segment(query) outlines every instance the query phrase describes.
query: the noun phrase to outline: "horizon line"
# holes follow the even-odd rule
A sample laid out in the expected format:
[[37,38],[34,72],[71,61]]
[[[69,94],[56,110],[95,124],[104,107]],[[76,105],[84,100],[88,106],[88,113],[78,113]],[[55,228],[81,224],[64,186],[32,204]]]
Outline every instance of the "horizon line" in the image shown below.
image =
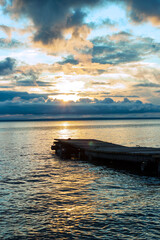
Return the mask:
[[26,121],[28,122],[35,121],[33,122],[38,121],[88,121],[93,120],[91,121],[102,120],[156,120],[160,119],[160,117],[124,117],[120,118],[122,117],[114,118],[102,118],[98,117],[93,118],[87,117],[89,118],[60,118],[54,119],[56,118],[46,119],[47,118],[41,119],[12,119],[0,119],[0,122],[24,122]]

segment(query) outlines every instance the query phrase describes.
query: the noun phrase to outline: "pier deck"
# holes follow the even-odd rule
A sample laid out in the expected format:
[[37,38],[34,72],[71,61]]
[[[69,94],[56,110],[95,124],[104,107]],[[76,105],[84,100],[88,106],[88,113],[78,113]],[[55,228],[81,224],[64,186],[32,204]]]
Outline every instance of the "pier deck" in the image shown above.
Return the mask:
[[78,158],[82,160],[94,161],[105,164],[107,165],[111,163],[114,165],[120,165],[124,167],[136,168],[140,169],[141,172],[152,173],[160,175],[160,148],[140,147],[129,147],[111,143],[97,140],[93,139],[55,139],[54,145],[51,148],[55,150],[56,154],[63,158]]

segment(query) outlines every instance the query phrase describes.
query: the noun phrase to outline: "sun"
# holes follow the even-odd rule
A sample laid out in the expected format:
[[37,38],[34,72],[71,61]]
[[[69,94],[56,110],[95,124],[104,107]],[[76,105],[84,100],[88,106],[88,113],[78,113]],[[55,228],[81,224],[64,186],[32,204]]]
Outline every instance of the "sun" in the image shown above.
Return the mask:
[[84,90],[84,82],[80,81],[72,81],[64,80],[56,84],[56,89],[59,94],[56,95],[56,97],[52,95],[49,96],[49,98],[53,99],[62,100],[64,102],[73,101],[75,102],[79,100],[81,98],[77,95]]

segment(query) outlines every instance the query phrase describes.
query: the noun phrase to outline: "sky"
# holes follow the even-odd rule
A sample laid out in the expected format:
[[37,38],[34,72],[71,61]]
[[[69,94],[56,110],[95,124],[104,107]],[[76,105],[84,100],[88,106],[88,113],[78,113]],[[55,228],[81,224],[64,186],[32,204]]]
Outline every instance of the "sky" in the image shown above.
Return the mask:
[[0,0],[0,120],[9,120],[74,118],[103,117],[107,118],[132,117],[160,117],[160,0],[37,0]]

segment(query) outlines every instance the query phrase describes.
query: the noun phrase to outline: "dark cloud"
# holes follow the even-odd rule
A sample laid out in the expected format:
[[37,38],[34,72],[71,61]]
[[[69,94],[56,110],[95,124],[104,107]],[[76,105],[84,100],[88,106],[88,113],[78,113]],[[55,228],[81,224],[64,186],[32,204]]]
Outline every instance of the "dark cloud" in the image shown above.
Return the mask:
[[[32,69],[28,69],[30,70],[24,71],[21,70],[17,71],[17,75],[14,76],[15,84],[17,86],[38,86],[39,72]],[[42,86],[43,82],[40,81],[39,82]]]
[[143,21],[148,20],[149,17],[156,17],[160,22],[160,0],[121,0],[124,1],[130,8],[130,15],[132,19],[136,22],[140,22]]
[[5,10],[9,13],[17,16],[18,17],[26,17],[30,18],[33,22],[36,30],[34,37],[34,41],[40,41],[46,44],[50,43],[53,39],[57,39],[62,38],[62,34],[63,30],[72,27],[76,26],[80,26],[84,23],[85,12],[81,9],[84,7],[91,7],[97,4],[103,0],[70,0],[68,1],[64,0],[58,1],[60,0],[41,0],[43,1],[35,0],[20,0],[14,1],[10,0],[6,1]]
[[99,22],[90,22],[88,25],[89,27],[94,29],[97,28],[98,28],[104,25],[110,27],[116,26],[116,22],[114,22],[108,18],[104,19],[103,21]]
[[160,89],[160,84],[158,84],[150,82],[151,83],[146,83],[136,84],[135,87],[148,87],[151,88],[149,87],[153,88],[151,87],[155,88],[159,87]]
[[63,65],[69,63],[73,65],[77,65],[79,63],[77,59],[76,61],[73,56],[69,56],[62,61],[58,62],[59,64]]
[[25,87],[30,86],[36,86],[35,82],[34,82],[30,80],[20,80],[16,81],[16,86],[27,86]]
[[92,100],[88,98],[80,98],[78,102],[79,103],[83,104],[82,103],[86,104],[87,102],[87,104],[92,102]]
[[[54,102],[49,101],[45,102],[42,98],[39,99],[35,99],[31,102],[14,101],[10,101],[0,102],[0,115],[4,115],[8,114],[11,115],[15,115],[20,114],[25,116],[29,114],[36,116],[40,115],[45,117],[50,116],[54,117],[57,116],[64,116],[64,115],[69,117],[73,116],[77,117],[88,116],[109,116],[109,114],[118,114],[122,115],[126,114],[151,113],[160,113],[160,106],[155,105],[146,103],[145,104],[140,101],[132,101],[126,98],[120,102],[115,102],[112,98],[107,98],[102,101],[95,99],[93,103],[90,99],[82,99],[78,102],[74,103],[75,102],[70,102],[63,104],[59,101],[52,101]],[[28,98],[32,96],[26,95]],[[24,92],[23,95],[24,97]]]
[[83,10],[76,9],[78,10],[74,11],[74,13],[71,17],[67,19],[67,22],[66,27],[68,28],[74,26],[78,26],[82,24],[82,21],[86,15],[87,14],[81,11]]
[[97,103],[103,103],[110,104],[114,103],[114,100],[112,98],[106,97],[108,98],[105,98],[102,100],[95,99],[94,101]]
[[126,50],[128,51],[114,53],[110,54],[106,54],[105,56],[101,57],[97,56],[93,58],[92,62],[94,63],[109,64],[115,64],[131,62],[137,61],[141,59],[137,53],[133,50]]
[[127,11],[129,15],[134,22],[140,23],[140,22],[149,20],[152,18],[154,18],[153,21],[155,21],[155,19],[160,23],[160,0],[107,0],[104,2],[114,2],[118,4],[123,4],[123,8],[125,4],[126,7],[127,5]]
[[102,102],[102,103],[106,103],[110,104],[114,103],[114,100],[111,98],[105,98]]
[[[40,0],[15,0],[17,1],[10,0],[6,0],[4,5],[1,3],[3,5],[4,11],[18,18],[25,17],[31,19],[34,25],[35,29],[33,38],[35,42],[40,41],[44,44],[50,43],[55,39],[59,39],[63,38],[63,31],[68,28],[73,27],[77,27],[85,24],[84,20],[86,15],[85,7],[89,7],[96,6],[101,3],[106,4],[116,2],[114,3],[119,4],[124,3],[128,8],[127,10],[132,19],[136,22],[139,22],[147,20],[152,17],[158,19],[160,22],[160,0],[104,0]],[[100,24],[106,24],[112,26],[115,24],[110,21],[111,20],[106,18],[106,20]],[[11,30],[2,24],[1,29],[3,28],[4,31],[8,32]],[[96,27],[95,23],[89,23],[89,27]]]
[[0,62],[0,76],[3,76],[8,75],[14,72],[16,65],[16,60],[14,58],[6,57],[8,58],[4,58],[6,59]]
[[42,98],[47,99],[48,97],[48,95],[46,94],[30,94],[26,92],[22,92],[10,91],[0,91],[0,102],[11,101],[15,98],[20,98],[23,103],[23,100],[28,101],[35,99],[40,99]]
[[[92,43],[93,43],[94,46],[92,50],[89,50],[93,57],[91,62],[95,62],[103,64],[115,64],[131,62],[138,61],[144,58],[150,54],[155,54],[159,53],[160,48],[160,44],[153,41],[153,39],[149,38],[139,38],[133,39],[131,34],[123,33],[123,37],[126,36],[127,40],[128,41],[121,40],[122,38],[122,32],[120,32],[118,36],[116,33],[116,41],[112,40],[108,40],[113,38],[110,37],[103,38],[101,37],[93,39]],[[114,33],[113,37],[114,40],[115,35]],[[118,42],[117,40],[118,38],[119,40]]]
[[14,81],[14,85],[19,86],[29,87],[30,86],[40,86],[44,87],[49,86],[53,86],[53,82],[47,81],[44,80],[44,81],[39,80],[39,77],[41,73],[41,70],[33,69],[32,68],[30,69],[25,71],[21,70],[17,71],[17,74],[13,77]]
[[[94,46],[92,55],[93,55],[92,61],[93,63],[110,64],[116,64],[130,62],[137,61],[141,59],[139,52],[135,51],[137,50],[131,47],[129,48],[122,44],[114,44],[110,42],[108,42],[107,46]],[[122,45],[122,48],[120,48],[120,45]]]
[[41,87],[45,86],[44,87],[48,86],[52,86],[52,84],[50,82],[36,81],[36,84],[34,81],[30,80],[19,80],[16,82],[16,86],[27,86],[25,87],[30,86],[43,86]]

